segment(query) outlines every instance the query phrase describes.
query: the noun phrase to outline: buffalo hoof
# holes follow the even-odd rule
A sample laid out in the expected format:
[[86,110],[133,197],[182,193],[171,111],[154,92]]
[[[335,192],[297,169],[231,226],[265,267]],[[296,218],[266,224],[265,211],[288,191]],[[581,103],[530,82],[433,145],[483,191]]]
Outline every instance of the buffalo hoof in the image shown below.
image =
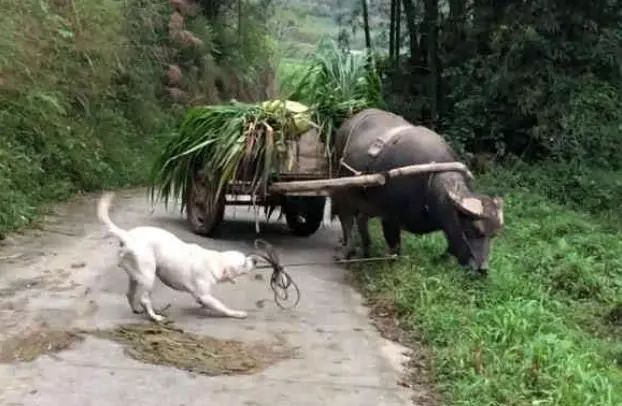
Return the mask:
[[338,262],[342,261],[346,261],[352,259],[352,257],[348,257],[343,255],[344,254],[337,254],[333,256],[333,259]]
[[487,269],[483,269],[477,270],[470,269],[466,272],[468,276],[474,279],[483,279],[487,278],[488,274],[488,270]]
[[335,260],[340,261],[352,259],[355,255],[356,254],[356,250],[352,248],[348,249],[347,247],[342,248],[344,249],[338,250],[342,252],[336,254],[334,257]]

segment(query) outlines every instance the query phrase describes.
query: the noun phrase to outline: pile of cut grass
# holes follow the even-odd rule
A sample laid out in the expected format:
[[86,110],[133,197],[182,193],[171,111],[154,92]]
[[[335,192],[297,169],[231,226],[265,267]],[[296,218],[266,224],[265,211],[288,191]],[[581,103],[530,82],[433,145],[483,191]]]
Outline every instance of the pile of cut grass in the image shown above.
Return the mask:
[[[446,243],[440,235],[417,237],[404,235],[404,253],[415,259],[392,265],[359,267],[357,274],[371,299],[389,299],[395,304],[402,326],[420,337],[433,353],[432,367],[446,404],[475,405],[522,405],[526,404],[567,405],[618,405],[622,404],[622,305],[622,229],[603,221],[597,216],[571,210],[525,190],[506,193],[506,229],[495,242],[490,275],[484,280],[474,280],[454,263],[440,260]],[[384,248],[380,228],[374,223],[374,250],[379,254]]]
[[[152,168],[152,197],[161,198],[166,204],[171,200],[185,197],[197,175],[201,174],[207,184],[215,185],[216,191],[212,198],[217,200],[227,183],[236,179],[250,180],[249,193],[255,193],[261,188],[265,188],[269,179],[277,172],[286,156],[288,141],[311,128],[310,114],[308,106],[289,101],[274,100],[256,104],[248,104],[236,102],[220,105],[199,106],[189,109],[177,132],[169,139]],[[185,205],[185,198],[182,202],[182,210]]]
[[292,351],[281,342],[274,344],[255,343],[249,344],[233,340],[225,340],[193,334],[174,327],[155,324],[132,324],[123,326],[110,330],[94,331],[90,333],[98,337],[115,341],[124,345],[126,354],[139,361],[151,364],[168,366],[208,376],[252,374],[263,370],[274,363],[292,356]]

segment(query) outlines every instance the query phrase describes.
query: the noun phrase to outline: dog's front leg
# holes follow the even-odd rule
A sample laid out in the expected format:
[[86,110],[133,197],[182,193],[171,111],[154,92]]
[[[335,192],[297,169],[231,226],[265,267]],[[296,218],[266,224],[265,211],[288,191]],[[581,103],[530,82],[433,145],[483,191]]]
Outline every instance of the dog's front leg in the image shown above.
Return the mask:
[[147,313],[150,319],[156,322],[162,322],[165,318],[165,317],[156,313],[153,308],[148,292],[144,292],[141,296],[140,300],[143,307]]
[[247,317],[247,313],[243,311],[238,311],[230,309],[224,304],[214,297],[208,294],[201,296],[197,299],[199,303],[203,306],[208,307],[228,317],[237,318],[242,319]]

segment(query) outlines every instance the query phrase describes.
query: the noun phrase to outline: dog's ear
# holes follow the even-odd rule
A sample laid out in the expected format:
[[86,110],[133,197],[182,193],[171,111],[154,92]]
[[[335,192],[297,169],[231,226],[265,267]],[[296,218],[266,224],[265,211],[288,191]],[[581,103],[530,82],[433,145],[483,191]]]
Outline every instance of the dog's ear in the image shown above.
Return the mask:
[[256,268],[260,260],[262,260],[262,258],[255,254],[251,254],[246,257],[247,261],[250,260],[251,264],[253,268]]
[[222,281],[226,281],[231,283],[234,284],[236,283],[234,279],[235,275],[234,269],[229,266],[227,266],[223,268]]

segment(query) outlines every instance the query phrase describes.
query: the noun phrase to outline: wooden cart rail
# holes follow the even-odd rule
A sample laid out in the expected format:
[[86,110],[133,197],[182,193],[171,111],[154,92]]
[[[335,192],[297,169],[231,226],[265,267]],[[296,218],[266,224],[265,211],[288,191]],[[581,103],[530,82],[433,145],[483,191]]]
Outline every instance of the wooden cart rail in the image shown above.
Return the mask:
[[[325,200],[323,196],[330,196],[330,192],[335,189],[357,187],[382,186],[391,178],[428,173],[450,171],[458,171],[464,173],[472,179],[472,175],[465,165],[459,162],[448,163],[433,163],[417,165],[411,165],[393,169],[383,173],[365,174],[353,176],[324,179],[298,180],[283,180],[269,184],[266,194],[259,193],[253,200],[229,200],[223,194],[216,202],[212,198],[213,188],[201,182],[194,182],[188,193],[186,205],[187,218],[194,232],[204,235],[212,235],[223,219],[226,204],[243,205],[255,205],[276,204],[282,207],[289,227],[296,236],[307,236],[312,234],[320,227],[324,214]],[[235,196],[244,195],[247,184],[241,180],[228,184],[227,192]]]
[[383,173],[367,174],[345,177],[326,179],[302,181],[288,181],[271,183],[268,188],[270,193],[280,193],[284,194],[293,193],[326,194],[331,190],[342,188],[355,187],[382,186],[391,178],[427,173],[450,171],[459,171],[464,173],[470,178],[474,177],[464,164],[459,162],[449,162],[447,163],[435,163],[412,165],[396,168]]

